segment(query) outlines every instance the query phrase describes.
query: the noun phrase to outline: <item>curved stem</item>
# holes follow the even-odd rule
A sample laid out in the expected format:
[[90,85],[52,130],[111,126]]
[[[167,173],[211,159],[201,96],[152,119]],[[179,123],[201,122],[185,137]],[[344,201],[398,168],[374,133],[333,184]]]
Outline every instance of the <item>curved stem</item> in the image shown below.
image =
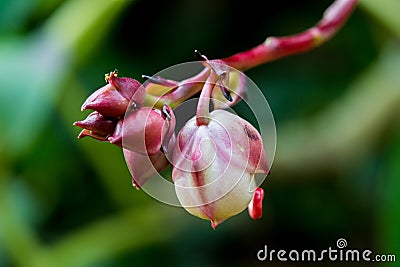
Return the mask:
[[[257,66],[283,57],[308,51],[322,44],[331,38],[341,27],[346,21],[354,9],[358,1],[356,0],[337,0],[325,11],[321,20],[313,27],[301,33],[284,37],[268,37],[265,42],[249,50],[235,54],[229,57],[222,59],[221,62],[239,70],[243,71]],[[160,97],[153,96],[148,94],[146,97],[146,105],[162,109],[163,104],[167,104],[173,108],[202,90],[202,85],[204,81],[209,75],[209,68],[204,68],[201,72],[194,76],[179,83],[177,87],[164,96]],[[207,123],[203,119],[198,118],[199,123]]]
[[323,18],[313,27],[305,31],[298,34],[284,37],[268,37],[265,42],[249,50],[235,54],[222,60],[228,65],[232,67],[243,71],[257,66],[283,57],[308,51],[322,44],[331,38],[340,28],[346,21],[355,7],[358,1],[356,0],[336,0],[324,13]]
[[205,67],[204,69],[194,76],[184,80],[179,83],[178,87],[177,87],[166,94],[160,97],[158,96],[154,96],[150,94],[146,94],[145,105],[161,109],[165,104],[166,104],[173,108],[202,90],[202,86],[207,78],[210,74],[210,69]]
[[206,125],[208,125],[210,119],[209,108],[210,100],[212,92],[218,79],[218,76],[212,71],[206,81],[203,88],[202,89],[198,103],[196,113],[196,122],[197,126]]

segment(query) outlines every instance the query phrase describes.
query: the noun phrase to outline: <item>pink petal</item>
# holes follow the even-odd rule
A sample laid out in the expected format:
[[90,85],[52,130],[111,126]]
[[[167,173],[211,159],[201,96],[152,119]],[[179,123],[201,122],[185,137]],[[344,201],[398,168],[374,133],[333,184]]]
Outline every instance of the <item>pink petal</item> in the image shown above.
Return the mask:
[[125,77],[120,78],[113,75],[111,75],[109,81],[110,84],[116,87],[116,88],[121,95],[129,101],[132,99],[138,106],[142,106],[145,96],[146,93],[144,88],[141,84],[141,83],[136,80],[131,78]]
[[149,179],[169,166],[169,163],[163,153],[159,151],[159,152],[155,154],[150,156],[146,155],[142,155],[133,151],[127,149],[123,149],[124,156],[127,164],[132,176],[132,182],[135,187],[139,188],[143,186]]

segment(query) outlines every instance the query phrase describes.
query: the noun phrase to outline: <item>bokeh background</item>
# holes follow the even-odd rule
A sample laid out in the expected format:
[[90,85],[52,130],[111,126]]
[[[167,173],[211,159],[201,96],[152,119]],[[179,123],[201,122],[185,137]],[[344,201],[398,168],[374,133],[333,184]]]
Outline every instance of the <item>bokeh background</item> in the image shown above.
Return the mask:
[[[207,222],[190,215],[183,209],[165,205],[134,189],[121,151],[118,147],[88,139],[76,140],[79,129],[71,124],[88,114],[80,111],[80,106],[89,94],[104,84],[104,74],[117,67],[121,75],[141,79],[141,74],[153,74],[171,65],[194,60],[193,49],[198,49],[210,58],[221,58],[252,47],[264,41],[267,36],[279,36],[297,33],[315,24],[332,1],[268,1],[263,3],[252,0],[243,1],[179,0],[162,1],[148,0],[125,1],[121,0],[0,0],[0,266],[46,267],[51,266],[98,266],[103,267],[128,266],[285,266],[276,260],[271,263],[258,261],[255,254],[266,245],[271,249],[325,249],[335,247],[337,238],[346,238],[349,248],[368,249],[381,254],[396,254],[398,263],[400,259],[400,41],[400,2],[396,0],[362,0],[348,22],[332,40],[313,51],[272,62],[247,71],[247,75],[263,90],[276,119],[278,140],[276,157],[271,174],[262,186],[265,190],[264,215],[261,220],[252,221],[245,212],[226,221],[214,231]],[[324,262],[333,266],[363,266],[362,263]],[[306,266],[310,263],[294,262],[289,266]]]

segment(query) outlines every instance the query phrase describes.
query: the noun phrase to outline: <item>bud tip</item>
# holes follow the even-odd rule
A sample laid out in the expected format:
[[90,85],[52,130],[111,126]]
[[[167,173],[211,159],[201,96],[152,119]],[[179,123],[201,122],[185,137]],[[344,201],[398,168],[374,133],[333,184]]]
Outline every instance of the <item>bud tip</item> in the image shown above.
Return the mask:
[[213,230],[216,230],[216,227],[220,224],[218,222],[212,221],[211,222],[211,228],[212,226]]
[[253,197],[249,205],[248,206],[248,211],[251,218],[257,220],[255,219],[260,219],[262,216],[262,201],[264,196],[264,192],[262,188],[259,187],[254,191],[253,196]]
[[205,55],[201,54],[199,50],[196,49],[194,52],[195,54],[195,58],[199,61],[208,61],[208,59]]

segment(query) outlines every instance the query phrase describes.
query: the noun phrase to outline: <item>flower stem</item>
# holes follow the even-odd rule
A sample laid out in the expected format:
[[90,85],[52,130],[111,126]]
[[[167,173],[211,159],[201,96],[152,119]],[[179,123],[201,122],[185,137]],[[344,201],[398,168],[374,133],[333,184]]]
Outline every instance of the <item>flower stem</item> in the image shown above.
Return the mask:
[[210,100],[212,92],[218,79],[218,77],[212,70],[211,72],[205,83],[203,88],[202,89],[199,99],[196,112],[196,122],[197,126],[206,125],[208,125],[210,119],[209,108]]
[[249,50],[235,54],[222,60],[228,65],[232,67],[243,71],[257,66],[283,57],[308,51],[322,44],[331,38],[340,28],[346,21],[355,7],[358,1],[356,0],[337,0],[325,11],[321,20],[313,27],[301,33],[289,36],[281,37],[269,37],[261,44]]
[[[239,70],[244,71],[263,64],[283,57],[308,51],[324,43],[332,37],[341,27],[345,23],[357,4],[358,0],[336,0],[332,5],[328,7],[320,21],[313,27],[300,33],[294,35],[281,37],[269,37],[261,44],[249,50],[238,53],[226,58],[222,59],[221,62]],[[164,104],[168,104],[172,109],[201,90],[210,89],[213,84],[209,82],[202,88],[204,81],[211,76],[208,68],[204,68],[200,73],[190,78],[180,82],[176,89],[161,97],[146,95],[146,105],[155,107],[161,109]],[[202,107],[197,109],[197,123],[202,124],[207,124],[207,116],[201,119],[200,115],[204,115],[208,112],[208,108],[205,97],[199,104]]]
[[173,108],[177,106],[184,101],[202,90],[202,86],[207,78],[210,74],[209,68],[205,68],[194,76],[184,80],[180,82],[176,89],[172,90],[166,94],[160,97],[154,96],[150,94],[146,94],[145,106],[155,107],[160,109],[166,104]]

